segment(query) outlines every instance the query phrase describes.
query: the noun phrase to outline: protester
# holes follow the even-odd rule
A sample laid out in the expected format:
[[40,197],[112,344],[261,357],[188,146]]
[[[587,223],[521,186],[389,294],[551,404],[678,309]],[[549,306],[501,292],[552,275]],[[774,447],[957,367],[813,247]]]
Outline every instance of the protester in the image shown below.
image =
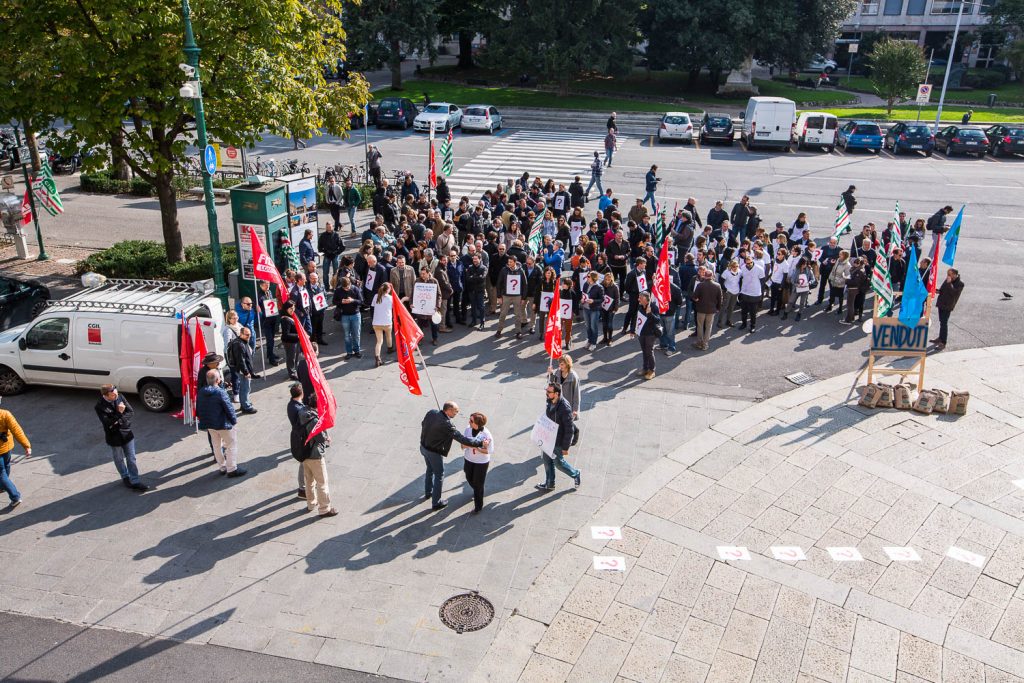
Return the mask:
[[858,321],[863,317],[863,303],[868,283],[868,279],[862,259],[858,257],[853,259],[850,271],[846,280],[847,316],[840,322],[851,325],[856,314]]
[[286,368],[290,379],[297,379],[296,371],[299,339],[298,333],[292,315],[295,310],[295,302],[290,299],[282,303],[280,324],[281,330],[281,340],[285,350]]
[[597,344],[600,331],[601,315],[602,311],[601,307],[604,302],[605,293],[604,288],[600,283],[600,273],[591,270],[587,275],[581,299],[586,323],[587,337],[587,350],[591,352]]
[[548,381],[559,386],[562,395],[569,404],[572,411],[573,420],[577,420],[581,405],[581,384],[579,376],[573,368],[574,362],[570,355],[563,353],[558,360],[557,366],[549,376]]
[[618,285],[615,284],[615,276],[610,272],[605,273],[602,285],[604,289],[604,299],[601,308],[601,318],[604,344],[609,347],[612,343],[612,339],[614,327],[614,316],[620,304],[620,299]]
[[345,350],[345,361],[353,357],[361,358],[361,315],[360,310],[362,303],[361,295],[359,289],[354,287],[349,277],[342,277],[337,288],[334,293],[332,303],[336,306],[335,318],[340,321],[343,331]]
[[447,401],[440,410],[436,409],[428,410],[421,423],[420,450],[426,466],[424,481],[424,498],[432,501],[432,510],[436,511],[447,507],[447,501],[441,500],[444,471],[444,459],[449,453],[453,440],[465,446],[475,448],[489,448],[490,442],[489,437],[477,436],[465,436],[457,430],[451,420],[459,414],[459,407],[455,402]]
[[720,276],[720,281],[723,287],[723,303],[718,316],[718,328],[731,328],[733,324],[731,318],[740,293],[740,273],[739,262],[731,259],[726,269]]
[[235,427],[237,419],[233,406],[224,389],[220,387],[221,378],[219,370],[208,370],[207,375],[207,385],[198,391],[196,413],[199,429],[207,431],[210,437],[220,473],[232,477],[240,477],[246,474],[247,470],[237,466],[237,431]]
[[739,271],[739,301],[741,309],[741,323],[739,330],[747,328],[749,317],[749,325],[748,334],[753,334],[756,329],[757,314],[761,307],[763,296],[763,283],[765,279],[765,273],[763,267],[748,254],[744,260],[744,264]]
[[829,297],[827,305],[824,310],[827,314],[831,310],[835,302],[838,302],[838,308],[837,315],[842,316],[845,288],[851,270],[852,264],[848,250],[841,250],[835,263],[832,268],[828,278],[829,284]]
[[473,515],[481,512],[483,507],[485,481],[491,458],[494,452],[493,439],[490,431],[486,429],[487,419],[483,413],[475,412],[469,416],[469,425],[464,431],[463,436],[468,439],[479,438],[487,442],[486,446],[474,447],[466,446],[463,453],[464,459],[464,472],[467,482],[473,491],[474,501]]
[[9,497],[9,508],[14,509],[22,503],[22,496],[10,476],[11,470],[11,454],[16,440],[26,451],[26,458],[31,457],[32,449],[30,442],[16,419],[10,411],[0,409],[0,485]]
[[106,444],[111,447],[114,464],[125,486],[140,491],[149,490],[149,486],[141,482],[137,466],[135,438],[132,429],[131,422],[134,412],[127,400],[119,394],[117,388],[110,384],[100,386],[100,398],[95,406],[95,410],[103,427]]
[[545,471],[545,481],[534,486],[537,490],[550,491],[555,489],[555,467],[574,479],[574,486],[578,489],[581,483],[581,475],[579,470],[572,467],[566,460],[574,440],[575,428],[572,416],[572,410],[567,400],[562,397],[560,385],[549,383],[546,389],[546,397],[545,412],[546,417],[557,425],[557,431],[551,455],[541,452]]
[[636,337],[638,335],[643,359],[643,367],[638,373],[648,380],[653,379],[655,375],[656,363],[653,351],[656,341],[661,337],[663,330],[660,317],[655,307],[651,306],[651,296],[649,292],[642,292],[639,296],[639,307]]
[[495,334],[496,338],[501,336],[505,323],[506,316],[511,311],[513,318],[513,327],[515,331],[515,338],[520,339],[522,335],[522,329],[525,325],[526,319],[522,317],[522,307],[521,303],[526,283],[525,273],[514,256],[508,256],[506,264],[499,272],[496,285],[497,294],[500,304],[500,310],[497,330]]
[[375,336],[375,362],[377,368],[383,364],[381,354],[383,342],[387,341],[387,353],[391,354],[394,350],[394,343],[392,335],[393,317],[393,308],[394,302],[390,283],[385,283],[379,290],[371,305],[373,310],[372,321],[372,326]]
[[292,384],[290,388],[291,400],[288,407],[289,418],[292,425],[290,436],[290,450],[293,457],[300,462],[303,491],[308,511],[318,510],[319,517],[332,517],[340,513],[331,504],[325,454],[326,448],[330,442],[326,430],[321,431],[309,438],[318,421],[317,411],[301,402],[304,395],[301,385]]
[[940,329],[938,337],[932,340],[938,350],[942,350],[947,346],[948,332],[948,322],[951,314],[955,308],[964,287],[964,284],[957,269],[949,268],[945,279],[939,288],[935,306],[938,311]]

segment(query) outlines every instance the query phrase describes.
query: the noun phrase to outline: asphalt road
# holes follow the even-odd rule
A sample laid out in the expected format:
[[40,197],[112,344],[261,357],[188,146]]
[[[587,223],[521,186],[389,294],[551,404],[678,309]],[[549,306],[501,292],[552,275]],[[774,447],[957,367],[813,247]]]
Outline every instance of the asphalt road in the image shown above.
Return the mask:
[[307,662],[211,645],[194,645],[173,640],[149,638],[140,635],[107,629],[88,628],[61,622],[0,612],[0,680],[38,683],[64,681],[121,681],[134,683],[138,681],[230,681],[261,682],[310,680],[352,683],[395,680]]

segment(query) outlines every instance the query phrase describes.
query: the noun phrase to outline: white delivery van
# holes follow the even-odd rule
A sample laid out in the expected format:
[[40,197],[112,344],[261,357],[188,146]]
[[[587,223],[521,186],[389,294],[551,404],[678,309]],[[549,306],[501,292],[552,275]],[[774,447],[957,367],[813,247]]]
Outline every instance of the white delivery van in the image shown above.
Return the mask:
[[152,411],[165,411],[176,396],[181,396],[180,351],[181,319],[189,320],[190,330],[201,329],[207,349],[223,355],[222,319],[223,311],[220,301],[204,288],[186,283],[111,279],[99,286],[88,288],[60,300],[47,302],[47,307],[32,321],[0,333],[0,395],[18,394],[28,385],[45,385],[96,389],[103,384],[114,384],[122,393],[139,393],[143,406]]
[[793,140],[796,144],[798,150],[810,147],[824,148],[826,152],[831,153],[835,146],[836,136],[838,128],[838,119],[833,115],[822,112],[802,112],[799,116],[793,134]]
[[792,100],[776,97],[753,97],[749,99],[746,110],[740,114],[742,120],[741,139],[749,150],[758,147],[780,147],[790,151],[792,131],[796,117],[796,105]]

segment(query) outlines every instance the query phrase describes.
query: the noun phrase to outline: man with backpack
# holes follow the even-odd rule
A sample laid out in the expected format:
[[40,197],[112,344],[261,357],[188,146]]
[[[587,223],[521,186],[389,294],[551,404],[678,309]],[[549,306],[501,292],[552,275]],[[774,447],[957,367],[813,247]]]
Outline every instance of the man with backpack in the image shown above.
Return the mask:
[[542,453],[542,457],[545,471],[545,481],[534,486],[540,491],[552,491],[555,487],[555,467],[574,479],[574,486],[578,489],[581,483],[581,475],[579,470],[572,467],[566,460],[575,438],[578,438],[572,417],[572,409],[568,402],[561,394],[561,387],[554,383],[548,383],[546,390],[545,414],[548,419],[555,423],[558,427],[552,454]]
[[303,390],[301,384],[293,383],[289,389],[291,399],[288,406],[288,414],[292,427],[290,437],[290,447],[292,456],[300,463],[305,484],[304,496],[308,511],[318,509],[319,517],[332,517],[339,513],[331,504],[325,458],[325,451],[330,442],[326,431],[321,431],[311,438],[308,437],[316,426],[318,418],[316,411],[302,402]]

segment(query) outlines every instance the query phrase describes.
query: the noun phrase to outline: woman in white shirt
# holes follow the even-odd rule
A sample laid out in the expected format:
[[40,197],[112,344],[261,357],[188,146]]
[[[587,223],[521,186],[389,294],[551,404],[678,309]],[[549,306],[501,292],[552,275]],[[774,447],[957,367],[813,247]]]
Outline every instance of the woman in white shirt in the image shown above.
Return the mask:
[[377,295],[372,298],[371,305],[373,310],[372,325],[375,335],[375,356],[376,368],[383,364],[381,353],[383,342],[386,338],[389,354],[394,352],[392,335],[393,313],[393,296],[391,282],[385,282],[378,291]]
[[783,290],[789,270],[788,259],[788,250],[781,246],[776,252],[773,264],[773,269],[769,278],[770,288],[770,309],[767,315],[776,315],[781,313],[784,305],[783,296]]
[[469,418],[469,425],[464,431],[464,435],[471,438],[483,437],[487,447],[474,448],[468,447],[464,448],[464,471],[467,482],[472,488],[474,496],[474,509],[472,514],[477,514],[482,510],[483,504],[485,479],[494,447],[494,442],[491,433],[486,428],[487,419],[485,415],[475,411]]
[[732,327],[731,316],[735,307],[739,293],[740,287],[740,283],[739,262],[734,259],[729,262],[728,266],[721,276],[720,279],[723,286],[723,302],[719,312],[718,323],[718,328],[728,327]]

